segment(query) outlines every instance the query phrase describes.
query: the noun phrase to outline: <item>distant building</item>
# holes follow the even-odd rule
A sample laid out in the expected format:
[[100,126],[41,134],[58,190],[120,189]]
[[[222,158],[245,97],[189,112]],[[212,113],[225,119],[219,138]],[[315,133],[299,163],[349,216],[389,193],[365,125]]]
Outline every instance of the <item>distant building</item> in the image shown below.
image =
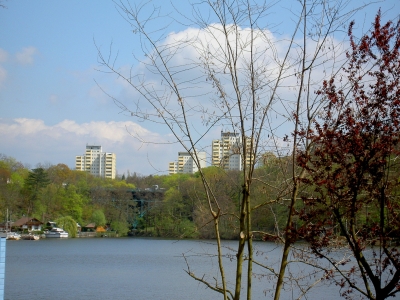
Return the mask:
[[[193,174],[198,171],[198,167],[189,152],[178,152],[178,161],[176,162],[170,162],[169,165],[169,174],[183,173],[188,174]],[[200,167],[202,168],[206,167],[206,153],[204,152],[196,152],[200,162]]]
[[[212,161],[211,159],[212,166],[220,167],[226,170],[242,170],[244,165],[242,151],[242,139],[239,133],[231,132],[225,132],[221,131],[221,140],[212,140]],[[253,157],[250,152],[250,147],[251,139],[246,139],[246,149],[247,153],[246,158],[246,165],[250,165],[250,161]]]
[[168,168],[170,176],[172,174],[174,174],[178,173],[178,162],[169,162],[169,168]]
[[87,145],[85,154],[81,156],[76,156],[76,170],[88,172],[95,176],[107,178],[115,179],[116,175],[116,154],[114,153],[102,152],[102,147],[95,145]]
[[25,230],[32,231],[41,231],[43,223],[39,220],[35,218],[27,217],[23,217],[11,224],[11,229],[15,231],[21,231]]

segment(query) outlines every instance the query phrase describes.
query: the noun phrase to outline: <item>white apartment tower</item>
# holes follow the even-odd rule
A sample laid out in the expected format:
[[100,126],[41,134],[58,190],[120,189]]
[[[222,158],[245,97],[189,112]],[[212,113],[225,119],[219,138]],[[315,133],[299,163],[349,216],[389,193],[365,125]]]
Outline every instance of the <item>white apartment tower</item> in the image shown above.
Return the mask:
[[102,147],[95,145],[86,145],[86,151],[84,155],[80,156],[76,156],[76,170],[88,172],[95,176],[106,178],[115,179],[116,173],[116,157],[115,153],[102,152]]
[[[220,167],[226,170],[243,170],[243,156],[241,155],[242,149],[241,143],[242,143],[239,133],[231,132],[225,132],[221,131],[221,140],[212,140],[212,166]],[[247,152],[246,159],[246,164],[249,165],[250,163],[251,156],[249,152]],[[250,149],[250,139],[246,139],[246,149]]]
[[[198,167],[197,166],[190,154],[191,153],[185,152],[178,152],[178,161],[176,162],[170,162],[169,165],[169,174],[183,173],[188,174],[193,174],[198,171]],[[197,155],[200,161],[200,167],[202,168],[206,167],[206,153],[204,152],[197,152]]]

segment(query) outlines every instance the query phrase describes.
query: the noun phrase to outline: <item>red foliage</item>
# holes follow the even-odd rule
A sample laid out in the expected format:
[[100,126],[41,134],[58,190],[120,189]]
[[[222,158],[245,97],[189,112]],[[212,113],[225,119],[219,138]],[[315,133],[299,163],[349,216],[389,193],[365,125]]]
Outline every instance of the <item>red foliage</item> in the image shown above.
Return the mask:
[[[338,234],[344,236],[358,263],[358,274],[363,277],[365,288],[363,294],[369,298],[383,299],[395,294],[400,277],[400,257],[397,248],[389,248],[389,241],[394,237],[399,238],[400,229],[399,210],[400,212],[399,187],[400,167],[397,162],[400,152],[400,23],[395,24],[391,22],[381,25],[381,16],[379,11],[374,21],[374,28],[357,42],[353,34],[354,23],[350,23],[349,32],[351,48],[347,54],[348,64],[343,70],[346,80],[337,82],[335,76],[324,82],[322,88],[315,94],[323,96],[327,102],[323,116],[315,122],[315,129],[311,131],[300,130],[298,134],[304,138],[308,138],[313,146],[313,151],[300,150],[296,162],[308,171],[309,177],[303,181],[309,192],[303,199],[305,204],[299,215],[304,224],[297,233],[310,242],[312,250],[321,257],[324,250]],[[363,253],[368,244],[379,245],[382,254],[369,261]],[[350,278],[354,272],[346,272],[348,278],[339,283],[354,289],[355,285]],[[367,291],[371,283],[374,288],[375,296]]]

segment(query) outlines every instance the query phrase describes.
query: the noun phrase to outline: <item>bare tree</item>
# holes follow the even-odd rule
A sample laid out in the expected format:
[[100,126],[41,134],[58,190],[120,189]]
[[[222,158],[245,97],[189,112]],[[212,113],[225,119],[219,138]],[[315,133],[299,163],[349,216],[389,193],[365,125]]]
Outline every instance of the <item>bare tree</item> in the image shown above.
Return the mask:
[[[118,67],[112,49],[106,55],[98,46],[98,56],[102,71],[114,74],[133,90],[128,101],[110,95],[118,106],[138,120],[166,126],[175,138],[170,143],[178,141],[185,150],[190,153],[198,168],[217,242],[220,277],[217,283],[212,283],[188,270],[189,275],[223,295],[225,299],[241,299],[242,279],[246,275],[247,299],[251,299],[253,266],[255,262],[253,254],[253,237],[257,235],[273,237],[283,243],[281,263],[277,270],[265,265],[265,270],[276,279],[274,297],[279,300],[285,281],[285,271],[289,262],[290,250],[297,237],[292,232],[301,179],[306,173],[296,165],[295,156],[299,142],[298,134],[300,122],[306,129],[311,126],[323,103],[320,95],[313,93],[322,85],[322,80],[334,74],[346,60],[341,32],[348,22],[361,7],[355,8],[350,1],[329,1],[303,0],[283,6],[278,2],[243,0],[205,0],[192,4],[192,16],[181,15],[176,19],[161,14],[159,9],[148,2],[142,5],[121,1],[116,3],[118,10],[130,25],[134,34],[139,36],[144,59],[135,57],[136,63],[130,68]],[[239,233],[236,254],[236,269],[234,289],[228,289],[224,268],[220,234],[220,220],[227,212],[223,210],[218,195],[201,168],[197,149],[208,150],[206,137],[217,128],[238,133],[241,140],[230,151],[234,154],[240,154],[242,165],[241,182],[234,182],[240,192],[239,212],[236,216],[239,224]],[[252,214],[259,208],[284,201],[288,207],[285,226],[282,231],[268,232],[252,230]],[[255,170],[268,152],[277,157],[281,182],[271,184],[256,176]],[[189,24],[186,31],[168,34],[167,27],[152,27],[152,24],[165,24],[166,20]],[[273,192],[264,194],[261,198],[252,199],[254,182],[265,184]],[[270,21],[272,13],[278,13],[285,18],[280,24]]]

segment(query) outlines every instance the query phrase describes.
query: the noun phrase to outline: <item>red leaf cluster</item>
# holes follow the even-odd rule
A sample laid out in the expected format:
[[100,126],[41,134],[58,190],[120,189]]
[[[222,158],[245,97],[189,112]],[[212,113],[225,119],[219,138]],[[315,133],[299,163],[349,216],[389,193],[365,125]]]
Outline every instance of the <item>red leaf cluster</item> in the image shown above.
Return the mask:
[[[303,180],[306,191],[303,198],[304,206],[299,212],[299,217],[305,224],[298,230],[298,234],[308,241],[315,253],[319,256],[339,235],[344,237],[359,263],[358,273],[368,278],[375,289],[376,295],[391,295],[396,289],[400,276],[400,263],[398,251],[388,247],[390,241],[400,238],[400,200],[399,195],[400,161],[400,23],[394,24],[390,21],[381,26],[381,15],[378,11],[372,30],[357,42],[353,34],[354,21],[350,24],[349,33],[351,48],[347,54],[348,64],[343,70],[347,80],[336,83],[335,76],[325,82],[317,94],[323,96],[327,103],[321,118],[315,121],[315,128],[311,131],[299,130],[298,135],[309,140],[313,147],[312,151],[299,150],[296,162],[308,171],[308,177]],[[378,245],[385,254],[368,262],[363,253],[369,244]],[[380,286],[380,278],[385,271],[392,275],[386,282],[386,286]],[[345,283],[351,286],[351,280],[344,280]]]

